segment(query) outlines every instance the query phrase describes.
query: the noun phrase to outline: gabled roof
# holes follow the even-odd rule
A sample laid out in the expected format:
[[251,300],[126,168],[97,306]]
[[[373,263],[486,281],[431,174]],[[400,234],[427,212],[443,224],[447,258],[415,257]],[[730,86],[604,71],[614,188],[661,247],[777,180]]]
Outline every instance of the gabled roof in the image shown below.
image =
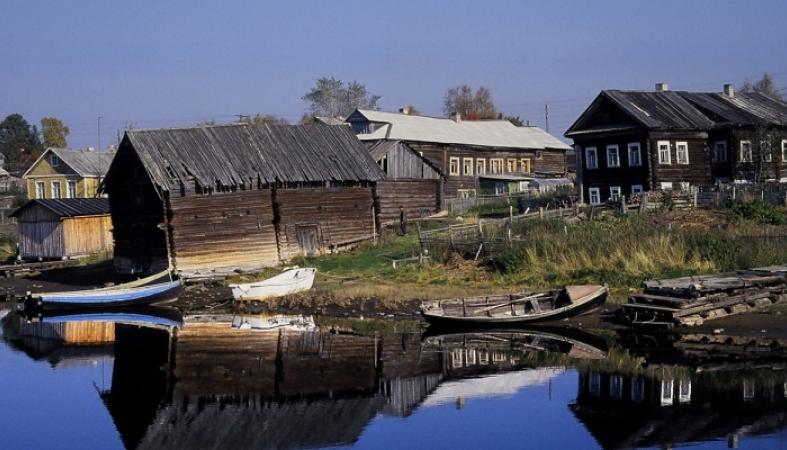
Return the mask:
[[439,176],[445,176],[441,172],[440,168],[435,165],[421,154],[405,143],[401,141],[390,141],[382,140],[376,142],[369,147],[369,152],[373,159],[377,161],[392,150],[399,147],[419,158],[425,164],[432,168]]
[[65,199],[34,199],[27,202],[12,213],[10,217],[17,217],[22,211],[34,206],[38,205],[50,211],[58,217],[71,217],[101,215],[110,213],[109,202],[107,198],[70,198]]
[[105,177],[116,151],[110,150],[97,151],[93,150],[70,149],[49,147],[22,176],[25,177],[39,162],[53,153],[64,163],[82,177]]
[[394,140],[448,144],[459,144],[483,147],[529,149],[545,149],[568,150],[568,145],[537,127],[518,127],[506,120],[464,121],[457,122],[447,118],[439,118],[371,110],[357,110],[348,120],[358,113],[371,122],[385,123],[370,134],[359,134],[358,138],[363,141],[376,140]]
[[[237,186],[261,183],[343,181],[375,181],[384,179],[384,174],[370,156],[367,149],[355,136],[350,128],[314,125],[268,125],[235,124],[215,126],[127,131],[118,151],[122,152],[133,148],[154,183],[166,191],[188,181],[192,176],[201,186]],[[114,165],[107,176],[107,184],[111,183]]]
[[713,115],[719,125],[742,125],[746,126],[765,125],[787,126],[787,103],[756,92],[746,92],[736,93],[731,97],[721,93],[679,92],[682,96],[695,105]]

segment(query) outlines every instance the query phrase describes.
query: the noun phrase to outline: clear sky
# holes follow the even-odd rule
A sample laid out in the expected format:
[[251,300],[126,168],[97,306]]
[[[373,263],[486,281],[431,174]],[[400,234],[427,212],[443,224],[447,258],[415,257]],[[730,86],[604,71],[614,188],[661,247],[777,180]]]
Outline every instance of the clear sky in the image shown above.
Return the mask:
[[757,79],[765,70],[773,74],[779,88],[787,88],[787,1],[521,1],[416,1],[380,2],[343,0],[321,1],[99,1],[0,0],[0,118],[16,111],[35,124],[45,115],[60,117],[72,130],[68,143],[72,148],[97,145],[97,117],[101,115],[102,146],[116,141],[117,131],[129,124],[146,128],[189,125],[202,120],[233,121],[233,114],[276,114],[295,123],[308,108],[301,98],[321,75],[363,82],[371,92],[381,96],[381,109],[390,110],[412,103],[424,114],[440,115],[444,90],[460,83],[489,86],[500,110],[544,126],[544,103],[550,103],[550,132],[560,136],[601,89],[652,89],[655,82],[666,81],[672,89],[720,91],[723,83]]

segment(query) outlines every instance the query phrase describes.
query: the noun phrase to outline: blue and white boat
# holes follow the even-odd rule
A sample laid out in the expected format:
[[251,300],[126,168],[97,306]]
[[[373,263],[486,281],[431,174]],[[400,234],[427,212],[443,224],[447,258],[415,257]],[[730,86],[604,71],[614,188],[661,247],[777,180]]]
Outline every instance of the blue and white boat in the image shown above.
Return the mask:
[[[165,271],[145,278],[116,286],[89,290],[68,291],[28,294],[27,302],[34,306],[49,308],[93,308],[122,307],[158,304],[176,300],[183,286],[181,279],[172,280],[169,272]],[[166,276],[170,278],[166,281],[154,282]]]

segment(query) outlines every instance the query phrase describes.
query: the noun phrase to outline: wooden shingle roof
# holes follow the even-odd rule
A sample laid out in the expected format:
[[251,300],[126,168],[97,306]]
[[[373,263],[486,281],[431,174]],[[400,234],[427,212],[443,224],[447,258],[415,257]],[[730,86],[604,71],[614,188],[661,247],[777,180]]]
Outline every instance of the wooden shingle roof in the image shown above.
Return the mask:
[[[166,191],[193,177],[201,186],[239,186],[259,183],[264,185],[285,182],[375,181],[384,179],[384,174],[370,156],[367,149],[355,136],[349,127],[335,127],[311,125],[263,125],[238,124],[202,127],[127,131],[118,151],[125,151],[129,146],[136,152],[154,183]],[[112,177],[112,169],[107,177]]]

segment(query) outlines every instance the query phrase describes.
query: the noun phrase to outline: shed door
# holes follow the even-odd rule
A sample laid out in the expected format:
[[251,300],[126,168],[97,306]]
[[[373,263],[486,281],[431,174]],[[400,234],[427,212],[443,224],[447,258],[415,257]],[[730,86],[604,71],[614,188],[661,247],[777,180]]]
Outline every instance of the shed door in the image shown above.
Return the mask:
[[296,231],[296,239],[304,256],[314,256],[319,255],[321,246],[320,229],[318,224],[295,224]]

